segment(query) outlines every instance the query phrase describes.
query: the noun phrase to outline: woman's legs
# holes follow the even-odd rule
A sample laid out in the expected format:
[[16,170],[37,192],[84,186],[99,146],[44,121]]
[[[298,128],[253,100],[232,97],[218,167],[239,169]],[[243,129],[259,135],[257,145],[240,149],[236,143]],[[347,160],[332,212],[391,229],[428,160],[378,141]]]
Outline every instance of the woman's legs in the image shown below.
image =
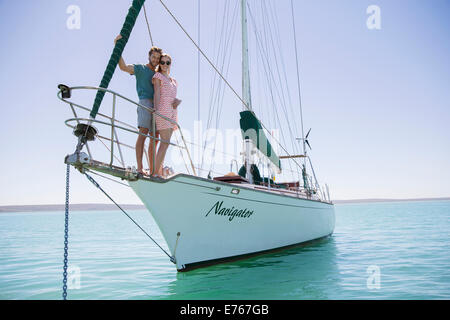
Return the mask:
[[[162,175],[162,171],[164,159],[168,148],[169,146],[168,141],[169,143],[173,132],[173,129],[162,129],[164,130],[159,130],[161,140],[162,140],[159,147],[156,158],[156,173],[160,175]],[[167,142],[163,142],[163,141],[167,141]]]

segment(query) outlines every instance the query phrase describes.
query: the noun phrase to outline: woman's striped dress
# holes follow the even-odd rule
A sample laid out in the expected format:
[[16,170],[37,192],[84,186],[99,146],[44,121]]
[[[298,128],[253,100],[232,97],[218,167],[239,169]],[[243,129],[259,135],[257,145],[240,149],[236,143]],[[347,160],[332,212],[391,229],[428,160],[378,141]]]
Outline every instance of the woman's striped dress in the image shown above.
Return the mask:
[[[178,121],[177,113],[177,109],[173,109],[173,104],[177,94],[177,87],[178,85],[176,80],[168,77],[157,71],[152,78],[161,80],[160,91],[160,99],[159,104],[156,108],[156,111],[160,114],[176,122]],[[155,115],[156,124],[157,130],[170,129],[176,130],[176,126],[162,117]]]

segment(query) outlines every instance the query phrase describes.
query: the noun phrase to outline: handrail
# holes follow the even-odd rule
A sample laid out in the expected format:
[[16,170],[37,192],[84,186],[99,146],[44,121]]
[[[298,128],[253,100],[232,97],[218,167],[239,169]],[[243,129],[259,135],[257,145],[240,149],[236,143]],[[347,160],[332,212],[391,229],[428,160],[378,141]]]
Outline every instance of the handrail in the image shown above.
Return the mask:
[[[175,121],[160,114],[153,108],[149,108],[138,103],[113,91],[108,89],[97,87],[84,86],[80,86],[78,87],[71,87],[70,89],[71,91],[76,90],[84,89],[89,90],[96,90],[105,91],[106,93],[110,93],[123,99],[137,106],[157,115],[174,124],[181,130],[181,128],[176,121]],[[62,101],[66,103],[72,104],[78,107],[87,111],[91,111],[91,109],[82,106],[70,101],[68,101],[64,98],[62,98],[62,90],[58,91],[58,98]],[[111,119],[111,117],[109,117],[103,114],[98,113],[97,116],[98,115]],[[120,122],[134,128],[134,126],[127,124],[124,122],[117,120],[115,121]]]
[[[78,123],[81,121],[85,121],[91,123],[97,123],[109,126],[111,126],[111,138],[102,137],[97,134],[97,136],[112,142],[110,151],[111,155],[110,164],[108,165],[112,166],[114,155],[114,143],[117,143],[122,160],[122,165],[124,165],[120,145],[124,145],[119,141],[117,133],[115,129],[119,129],[143,136],[148,137],[155,147],[157,141],[159,141],[186,150],[194,175],[197,175],[187,145],[180,126],[177,122],[159,113],[153,108],[149,108],[109,89],[89,86],[79,86],[68,88],[71,92],[75,90],[93,90],[102,91],[113,95],[113,100],[112,117],[97,112],[97,115],[107,119],[111,122],[107,122],[91,118],[81,118],[76,114],[74,106],[91,113],[91,109],[70,101],[62,96],[62,88],[58,91],[57,96],[60,100],[70,105],[75,117],[65,121],[66,125],[71,128],[75,127],[69,124],[75,121]],[[164,119],[175,125],[179,130],[184,146],[176,144],[157,138],[152,135],[142,133],[136,130],[136,127],[122,121],[116,119],[116,98],[118,97],[132,104]],[[153,164],[153,174],[155,170],[155,152],[151,156],[151,160]],[[155,117],[152,117],[153,135],[155,132]],[[88,150],[91,157],[89,149]]]
[[[104,124],[105,125],[112,126],[111,124],[107,122],[89,118],[70,118],[64,121],[67,127],[74,128],[76,127],[74,126],[69,125],[70,122],[77,121],[84,121],[94,123]],[[147,135],[149,134],[144,134],[138,131],[129,129],[119,126],[115,126],[115,128],[121,129],[126,131],[150,138],[151,136]],[[167,143],[173,146],[188,150],[186,148],[172,143],[169,141],[164,140],[155,137],[151,139],[153,139],[157,140],[161,142]],[[109,141],[110,141],[118,143],[120,141],[116,140],[112,140],[109,138],[97,135],[100,137]]]

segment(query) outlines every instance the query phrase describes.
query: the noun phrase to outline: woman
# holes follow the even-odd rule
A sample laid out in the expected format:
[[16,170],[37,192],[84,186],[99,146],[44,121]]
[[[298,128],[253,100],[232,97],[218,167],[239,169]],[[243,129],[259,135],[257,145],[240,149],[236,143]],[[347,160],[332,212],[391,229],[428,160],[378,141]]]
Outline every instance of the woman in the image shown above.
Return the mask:
[[173,121],[171,122],[155,114],[156,127],[160,134],[161,141],[156,158],[156,174],[162,176],[163,174],[162,170],[164,160],[173,131],[177,128],[173,122],[177,122],[177,107],[182,101],[176,98],[178,85],[176,80],[170,77],[170,71],[172,60],[170,56],[165,53],[161,55],[160,61],[152,80],[154,87],[154,101],[157,113]]

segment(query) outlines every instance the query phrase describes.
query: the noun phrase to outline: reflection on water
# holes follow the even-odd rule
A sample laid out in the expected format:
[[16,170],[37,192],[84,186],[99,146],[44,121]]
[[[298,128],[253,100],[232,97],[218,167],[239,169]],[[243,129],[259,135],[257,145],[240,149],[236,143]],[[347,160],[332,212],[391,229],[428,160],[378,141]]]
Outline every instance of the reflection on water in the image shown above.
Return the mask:
[[175,280],[169,284],[169,298],[176,298],[181,296],[188,299],[329,299],[326,282],[333,281],[335,286],[339,279],[337,265],[335,260],[336,254],[336,248],[333,236],[327,238],[302,247],[298,247],[233,262],[226,263],[182,273],[178,273]]

